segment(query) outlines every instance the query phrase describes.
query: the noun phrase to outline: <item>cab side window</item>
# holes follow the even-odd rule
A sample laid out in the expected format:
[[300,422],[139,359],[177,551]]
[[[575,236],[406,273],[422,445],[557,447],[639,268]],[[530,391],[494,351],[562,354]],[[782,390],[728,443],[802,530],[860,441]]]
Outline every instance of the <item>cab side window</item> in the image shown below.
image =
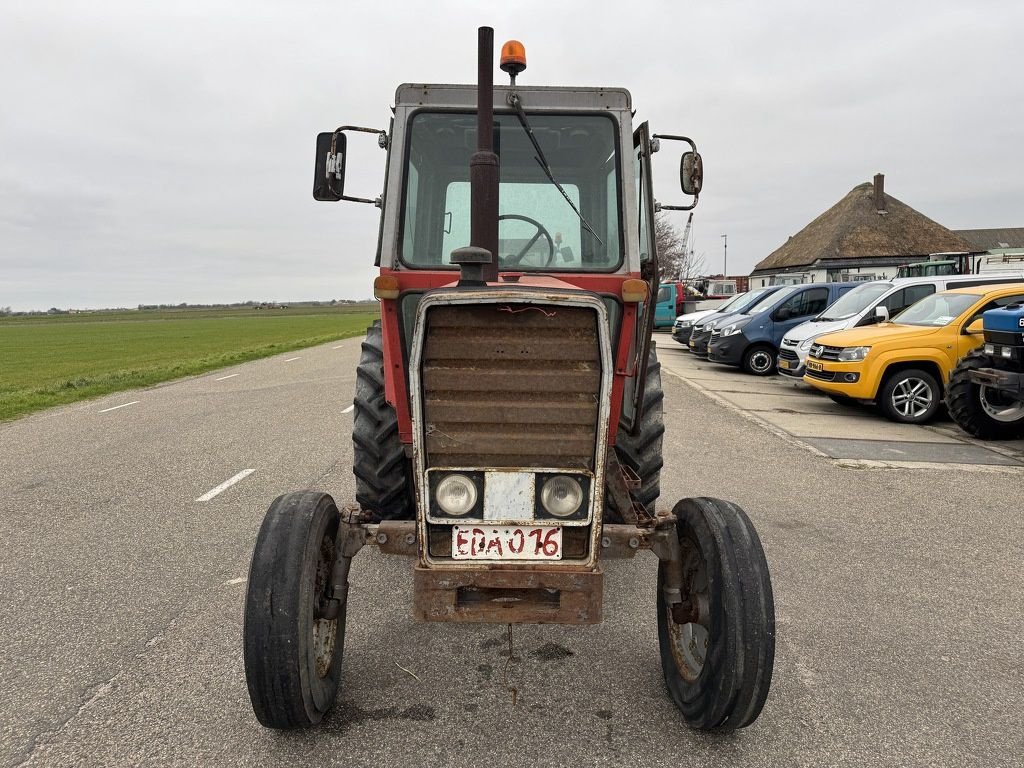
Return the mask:
[[902,290],[895,292],[885,299],[883,303],[888,309],[891,317],[925,297],[934,293],[936,288],[935,284],[923,284],[921,285],[909,286]]
[[1024,302],[1024,294],[1016,294],[1018,295],[1007,296],[988,302],[970,317],[967,321],[967,325],[981,318],[984,312],[992,309],[1004,307],[1012,304]]
[[795,294],[785,301],[776,312],[777,318],[782,310],[788,310],[788,318],[801,317],[818,314],[824,310],[828,304],[829,288],[813,288]]
[[657,297],[657,303],[662,303],[671,300],[674,288],[673,286],[665,285],[660,288]]

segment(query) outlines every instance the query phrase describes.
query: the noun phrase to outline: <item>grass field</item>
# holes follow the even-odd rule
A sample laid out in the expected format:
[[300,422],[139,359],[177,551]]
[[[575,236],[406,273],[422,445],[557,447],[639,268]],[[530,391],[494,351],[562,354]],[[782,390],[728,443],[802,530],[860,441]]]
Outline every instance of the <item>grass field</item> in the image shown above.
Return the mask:
[[295,349],[359,335],[379,316],[375,303],[333,307],[295,306],[284,309],[253,309],[249,308],[150,310],[30,317],[0,318],[0,422],[42,409],[131,388],[141,387]]

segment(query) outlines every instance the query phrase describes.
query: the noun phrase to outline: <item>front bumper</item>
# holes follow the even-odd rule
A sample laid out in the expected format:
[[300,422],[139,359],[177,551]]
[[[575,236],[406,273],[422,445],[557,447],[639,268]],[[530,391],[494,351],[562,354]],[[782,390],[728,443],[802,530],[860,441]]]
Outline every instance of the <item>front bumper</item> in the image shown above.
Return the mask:
[[688,342],[688,347],[692,353],[698,356],[706,357],[708,353],[708,346],[710,341],[711,333],[706,330],[701,332],[692,334]]
[[672,334],[673,339],[683,345],[688,347],[688,343],[692,335],[693,330],[693,326],[676,327],[673,327]]
[[803,378],[806,371],[805,365],[807,352],[801,353],[798,347],[783,346],[779,352],[777,369],[780,374],[793,378]]
[[720,336],[708,345],[708,359],[712,362],[736,366],[741,365],[743,354],[750,342],[743,332],[727,336]]
[[822,361],[809,357],[805,366],[804,382],[818,389],[829,393],[838,394],[857,400],[874,400],[876,393],[872,380],[865,377],[866,367],[863,361],[851,362]]

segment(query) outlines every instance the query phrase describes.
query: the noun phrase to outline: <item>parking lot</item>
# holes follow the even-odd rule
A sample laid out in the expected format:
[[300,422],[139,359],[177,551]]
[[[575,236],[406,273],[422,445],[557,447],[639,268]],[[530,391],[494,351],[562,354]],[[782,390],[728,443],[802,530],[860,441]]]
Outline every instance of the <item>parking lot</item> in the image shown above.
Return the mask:
[[808,450],[833,459],[842,465],[922,468],[932,465],[955,465],[966,470],[1024,472],[1024,440],[993,442],[974,440],[943,415],[925,426],[900,424],[888,421],[870,405],[840,405],[801,381],[782,376],[756,377],[729,366],[719,365],[694,356],[667,333],[656,335],[659,358],[664,369],[717,402],[740,413],[769,431],[786,438]]

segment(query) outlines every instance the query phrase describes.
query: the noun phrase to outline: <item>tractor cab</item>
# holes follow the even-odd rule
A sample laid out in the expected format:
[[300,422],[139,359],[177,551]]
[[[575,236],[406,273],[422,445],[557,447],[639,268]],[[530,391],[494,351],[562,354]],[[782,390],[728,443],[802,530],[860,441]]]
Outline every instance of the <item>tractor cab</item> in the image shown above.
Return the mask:
[[[539,87],[516,83],[527,64],[524,46],[512,40],[502,48],[501,65],[510,83],[493,84],[493,31],[484,27],[478,37],[478,85],[406,84],[397,88],[389,130],[347,126],[317,136],[313,196],[320,201],[353,201],[381,208],[374,289],[382,317],[368,330],[358,367],[352,430],[356,502],[341,512],[330,495],[313,491],[284,494],[271,505],[255,545],[246,606],[246,670],[252,704],[260,722],[271,727],[307,725],[320,720],[337,693],[351,559],[364,545],[415,560],[412,614],[417,620],[443,622],[592,624],[603,620],[604,560],[651,552],[659,559],[657,618],[663,669],[670,693],[692,726],[715,731],[745,727],[757,717],[768,691],[774,646],[774,613],[767,564],[755,529],[741,508],[717,499],[686,499],[659,511],[664,425],[660,368],[652,338],[659,272],[653,222],[656,210],[692,210],[702,185],[702,161],[691,138],[649,134],[646,122],[634,127],[631,94],[622,88]],[[383,193],[376,197],[349,196],[345,183],[348,136],[373,133],[386,153]],[[651,157],[672,144],[679,146],[680,204],[656,204],[651,184]]]

